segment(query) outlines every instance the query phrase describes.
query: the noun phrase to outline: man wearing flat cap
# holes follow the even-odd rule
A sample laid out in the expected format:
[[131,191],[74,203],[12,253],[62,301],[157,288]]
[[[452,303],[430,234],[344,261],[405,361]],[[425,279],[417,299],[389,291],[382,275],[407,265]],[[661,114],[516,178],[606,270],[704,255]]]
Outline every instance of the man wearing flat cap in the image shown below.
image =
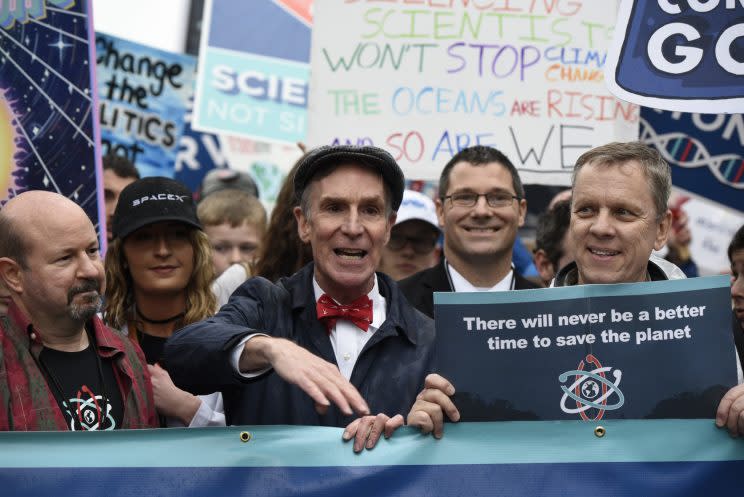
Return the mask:
[[275,284],[258,277],[243,283],[215,317],[188,327],[172,337],[166,345],[165,362],[176,384],[194,393],[223,392],[227,424],[287,424],[347,426],[344,439],[355,438],[354,451],[373,447],[383,432],[388,436],[404,422],[399,414],[408,412],[431,366],[433,355],[433,322],[409,305],[392,279],[375,271],[388,238],[403,196],[404,177],[396,161],[386,152],[375,147],[325,146],[310,152],[299,166],[293,181],[299,204],[294,210],[301,239],[311,244],[314,262]]

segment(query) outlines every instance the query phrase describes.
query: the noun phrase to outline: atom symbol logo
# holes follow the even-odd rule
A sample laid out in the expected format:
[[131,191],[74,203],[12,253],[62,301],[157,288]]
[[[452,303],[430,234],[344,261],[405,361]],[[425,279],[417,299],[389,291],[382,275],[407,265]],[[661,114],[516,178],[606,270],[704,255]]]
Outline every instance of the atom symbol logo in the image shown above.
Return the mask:
[[97,395],[84,384],[81,389],[77,392],[77,396],[69,399],[63,403],[69,424],[69,430],[74,431],[81,430],[85,431],[96,430],[113,430],[116,426],[116,422],[112,414],[113,409],[108,400],[101,395]]
[[[560,406],[562,411],[568,414],[579,414],[583,420],[591,420],[585,412],[594,408],[597,412],[592,421],[601,420],[606,410],[618,410],[625,402],[624,396],[619,387],[622,376],[621,370],[615,368],[612,372],[614,382],[607,379],[606,374],[611,371],[613,367],[603,367],[597,358],[593,354],[588,354],[585,359],[581,361],[577,369],[564,372],[559,377],[560,383],[566,383],[571,376],[575,379],[569,386],[561,385],[561,389],[564,393],[561,399]],[[608,399],[614,394],[618,400],[613,404],[608,404]],[[575,408],[567,406],[567,402],[569,398],[574,400],[576,404]],[[591,371],[583,369],[587,363],[596,367]]]
[[595,381],[591,380],[586,380],[581,387],[582,396],[589,399],[595,399],[599,393],[599,386]]
[[87,410],[83,412],[83,417],[88,425],[92,425],[96,420],[96,414],[91,410]]

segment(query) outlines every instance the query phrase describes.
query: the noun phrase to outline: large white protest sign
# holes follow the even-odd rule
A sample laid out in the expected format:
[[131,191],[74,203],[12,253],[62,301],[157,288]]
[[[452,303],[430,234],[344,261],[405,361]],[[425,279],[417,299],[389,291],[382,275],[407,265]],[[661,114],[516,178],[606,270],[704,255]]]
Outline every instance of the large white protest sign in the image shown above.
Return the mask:
[[515,163],[526,183],[567,184],[576,158],[591,147],[615,140],[627,141],[637,138],[639,111],[637,106],[614,99],[605,87],[603,68],[616,19],[616,2],[545,0],[509,0],[471,1],[461,0],[395,1],[329,0],[316,3],[311,60],[308,143],[312,145],[341,143],[372,144],[388,149],[401,164],[408,178],[437,179],[444,164],[459,150],[478,143],[498,147]]

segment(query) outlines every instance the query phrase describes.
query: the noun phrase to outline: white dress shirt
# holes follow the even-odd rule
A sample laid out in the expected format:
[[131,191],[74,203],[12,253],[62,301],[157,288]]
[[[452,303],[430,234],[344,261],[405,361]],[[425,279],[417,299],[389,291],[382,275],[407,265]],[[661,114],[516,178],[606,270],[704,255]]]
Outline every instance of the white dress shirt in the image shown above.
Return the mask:
[[473,285],[451,266],[447,263],[446,269],[448,270],[453,288],[453,291],[458,292],[470,292],[493,291],[505,291],[512,290],[514,284],[513,279],[514,277],[513,268],[508,272],[506,276],[492,287],[477,287]]
[[[373,288],[367,295],[372,302],[372,322],[366,333],[348,320],[338,319],[329,336],[340,372],[348,380],[350,379],[354,366],[365,344],[386,319],[386,300],[379,292],[378,280],[375,275]],[[244,337],[234,348],[231,355],[231,363],[234,370],[243,377],[252,378],[263,374],[272,368],[266,368],[262,370],[250,373],[241,372],[239,368],[239,360],[245,343],[255,336],[268,336],[261,333],[255,333]],[[324,293],[314,276],[313,284],[315,303]]]
[[[372,302],[372,322],[366,333],[348,320],[338,319],[329,336],[341,374],[348,380],[350,379],[354,366],[364,346],[385,320],[386,316],[385,299],[379,292],[377,277],[375,277],[373,288],[367,295]],[[314,277],[313,284],[316,303],[324,293]]]

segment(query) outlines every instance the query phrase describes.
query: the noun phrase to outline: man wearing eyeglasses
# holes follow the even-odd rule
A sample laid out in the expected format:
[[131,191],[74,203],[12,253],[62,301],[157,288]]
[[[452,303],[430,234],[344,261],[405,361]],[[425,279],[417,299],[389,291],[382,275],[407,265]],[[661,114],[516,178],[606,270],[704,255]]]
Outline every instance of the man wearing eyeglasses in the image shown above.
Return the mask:
[[395,224],[392,228],[389,242],[382,248],[382,255],[378,270],[387,274],[395,280],[401,280],[418,272],[433,267],[439,261],[440,251],[436,245],[441,233],[438,224],[434,202],[424,194],[411,190],[405,190],[402,201]]
[[433,317],[433,292],[497,291],[533,288],[538,286],[516,273],[512,265],[512,248],[519,228],[524,222],[526,207],[523,187],[516,168],[504,154],[494,148],[483,146],[474,146],[462,150],[446,164],[440,176],[439,197],[436,201],[437,216],[444,233],[444,256],[441,262],[433,268],[422,271],[400,282],[400,287],[411,304],[423,313]]

